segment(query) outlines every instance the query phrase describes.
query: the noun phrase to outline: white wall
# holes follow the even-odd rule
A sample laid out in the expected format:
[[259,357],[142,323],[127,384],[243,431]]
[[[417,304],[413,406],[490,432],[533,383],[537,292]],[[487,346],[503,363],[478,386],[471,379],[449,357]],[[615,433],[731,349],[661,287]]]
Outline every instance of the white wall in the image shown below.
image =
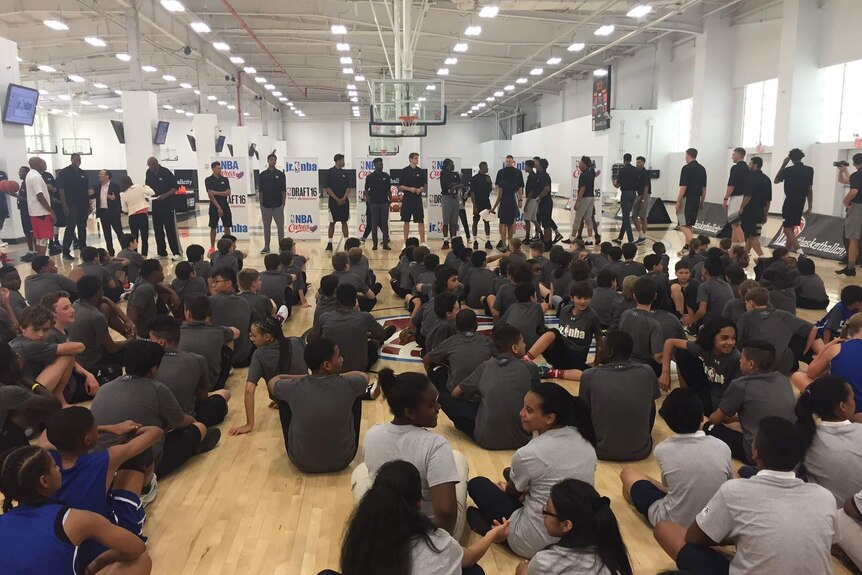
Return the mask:
[[693,97],[694,67],[696,39],[693,38],[673,47],[671,54],[671,61],[673,68],[671,95],[672,101],[677,101]]
[[760,22],[739,24],[735,26],[736,38],[736,44],[733,85],[738,88],[753,83],[778,77],[778,70],[781,28],[781,20],[776,19]]

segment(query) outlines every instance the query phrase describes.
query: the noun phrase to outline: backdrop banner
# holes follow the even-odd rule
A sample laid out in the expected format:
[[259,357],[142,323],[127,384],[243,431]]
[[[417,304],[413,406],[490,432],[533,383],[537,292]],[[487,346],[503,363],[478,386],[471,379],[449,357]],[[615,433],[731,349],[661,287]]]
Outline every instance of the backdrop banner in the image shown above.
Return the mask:
[[372,157],[361,157],[355,159],[354,164],[356,175],[356,190],[355,213],[352,218],[357,227],[357,231],[358,235],[363,234],[369,224],[367,213],[367,204],[365,198],[365,191],[366,179],[374,170]]
[[319,239],[322,234],[319,229],[320,223],[320,194],[317,158],[300,157],[285,160],[284,168],[287,192],[286,197],[286,228],[285,233],[295,239]]
[[[428,237],[442,238],[442,190],[440,180],[443,169],[443,163],[446,158],[440,157],[431,157],[427,159],[428,168],[427,173],[427,186],[426,190],[427,198],[427,204],[425,210],[425,219],[426,229]],[[454,168],[456,171],[460,170],[461,160],[459,157],[449,157],[454,163]]]
[[[699,213],[695,225],[691,227],[695,234],[700,234],[712,237],[719,237],[727,225],[727,214],[725,209],[722,204],[705,202],[703,208]],[[677,213],[677,223],[679,218]]]
[[[221,174],[229,180],[231,193],[227,200],[232,216],[232,228],[228,231],[238,239],[245,240],[249,239],[248,190],[247,179],[251,177],[248,167],[248,158],[238,157],[212,157],[211,161],[221,163]],[[217,235],[226,233],[220,219],[216,231]]]
[[[843,233],[844,227],[844,222],[842,218],[812,213],[810,216],[803,216],[799,226],[796,226],[794,231],[797,235],[797,241],[806,254],[832,260],[839,260],[846,255]],[[786,237],[782,229],[780,229],[769,243],[770,248],[786,245]]]
[[[649,225],[668,225],[672,223],[670,216],[667,211],[662,200],[660,198],[649,196],[648,203],[648,212],[647,219]],[[619,208],[614,216],[616,220],[622,220],[622,212]]]

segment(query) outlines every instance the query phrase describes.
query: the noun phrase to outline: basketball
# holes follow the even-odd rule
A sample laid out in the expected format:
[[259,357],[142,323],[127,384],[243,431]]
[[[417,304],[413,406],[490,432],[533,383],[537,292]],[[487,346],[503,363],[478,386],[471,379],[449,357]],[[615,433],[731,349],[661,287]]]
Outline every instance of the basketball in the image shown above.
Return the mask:
[[0,191],[7,193],[17,193],[19,190],[19,184],[15,181],[9,180],[0,181]]

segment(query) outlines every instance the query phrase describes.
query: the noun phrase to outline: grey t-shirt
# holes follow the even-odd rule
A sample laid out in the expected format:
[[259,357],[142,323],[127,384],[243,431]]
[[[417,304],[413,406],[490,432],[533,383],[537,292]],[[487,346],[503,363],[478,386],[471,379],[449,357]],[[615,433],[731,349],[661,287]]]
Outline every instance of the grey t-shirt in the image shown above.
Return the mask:
[[657,445],[654,450],[655,457],[661,469],[662,482],[668,489],[667,496],[653,503],[648,510],[649,521],[653,526],[660,521],[668,520],[678,525],[689,526],[695,518],[724,482],[733,478],[730,449],[724,442],[701,431],[693,433],[673,435]]
[[[20,320],[22,313],[29,305],[27,300],[17,291],[9,290],[9,302],[12,309],[18,319]],[[34,302],[35,304],[40,302]]]
[[611,288],[597,287],[593,292],[593,296],[590,302],[590,307],[599,317],[602,327],[606,328],[611,325],[613,318],[613,310],[623,299],[621,294]]
[[68,330],[71,341],[83,343],[85,347],[84,351],[76,356],[77,362],[89,370],[101,360],[105,351],[103,344],[110,331],[107,320],[98,308],[86,301],[78,300],[73,305],[75,312],[75,320]]
[[194,353],[204,357],[208,367],[208,374],[209,390],[213,389],[218,379],[221,369],[221,351],[223,346],[233,340],[233,333],[229,328],[224,326],[200,323],[186,323],[181,326],[178,350]]
[[712,405],[717,407],[727,386],[740,375],[740,351],[734,348],[731,353],[724,355],[718,355],[712,350],[706,350],[702,348],[695,342],[688,342],[687,347],[687,352],[703,361],[704,374],[711,384],[710,393]]
[[285,288],[291,285],[292,279],[287,275],[277,270],[267,270],[260,273],[261,285],[259,293],[274,301],[278,308],[286,302],[284,296]]
[[733,288],[725,281],[719,278],[710,278],[709,280],[701,283],[697,289],[697,301],[698,305],[706,301],[707,306],[706,313],[701,321],[704,325],[715,318],[720,317],[725,305],[734,298]]
[[318,323],[321,316],[330,311],[334,311],[338,306],[335,296],[328,296],[320,295],[317,300],[314,311],[313,325],[316,326]]
[[467,377],[481,364],[495,355],[496,349],[491,338],[481,333],[473,332],[465,332],[455,334],[433,348],[429,353],[431,360],[435,363],[442,363],[448,365],[449,369],[448,373],[447,388],[450,392]]
[[794,335],[806,339],[814,326],[806,320],[779,309],[757,308],[745,313],[737,324],[738,341],[743,343],[748,341],[761,340],[772,344],[776,351],[776,359],[772,367],[776,371],[787,374],[793,371],[795,361],[793,353],[789,347],[789,343]]
[[31,398],[34,397],[33,393],[23,387],[16,385],[0,385],[0,431],[2,431],[9,413],[26,407]]
[[644,266],[641,262],[630,260],[619,262],[619,266],[616,272],[617,280],[617,285],[621,288],[626,277],[631,276],[640,277],[646,275],[647,272]]
[[328,338],[335,341],[344,360],[342,371],[359,371],[364,372],[368,370],[368,339],[372,338],[382,342],[385,338],[384,328],[368,313],[340,306],[333,311],[322,315],[318,323],[312,330],[312,339]]
[[685,339],[686,337],[684,329],[678,317],[674,314],[666,310],[660,309],[654,309],[650,311],[650,315],[660,324],[663,336],[663,341],[670,339]]
[[[467,296],[466,297],[467,305],[472,308],[481,309],[482,307],[481,297],[486,297],[495,292],[495,281],[500,278],[491,269],[473,267],[466,272],[464,283]],[[466,290],[467,286],[470,290]]]
[[751,459],[753,439],[761,420],[768,416],[777,416],[792,422],[796,422],[795,409],[796,402],[792,391],[793,387],[788,378],[777,372],[755,372],[735,379],[726,387],[718,408],[727,416],[738,415],[743,432],[744,450],[747,457]]
[[660,323],[647,311],[634,308],[623,312],[620,318],[619,330],[630,334],[633,341],[632,359],[641,363],[650,365],[655,362],[654,354],[662,353],[664,344],[663,332]]
[[239,261],[233,253],[229,252],[226,254],[222,254],[216,250],[211,257],[212,262],[211,264],[214,271],[220,268],[225,267],[229,268],[238,273],[240,268],[239,265]]
[[239,295],[248,302],[250,308],[252,313],[251,318],[252,322],[258,322],[267,317],[272,315],[272,301],[266,296],[258,293],[248,292],[241,292]]
[[830,491],[835,497],[838,506],[842,507],[845,501],[851,498],[862,489],[862,424],[847,421],[839,423],[820,422],[812,442],[806,453],[803,463],[806,479],[810,482],[817,483]]
[[528,350],[533,346],[541,334],[546,331],[544,313],[541,306],[538,302],[530,301],[532,302],[517,303],[510,305],[499,321],[516,328],[521,332]]
[[290,459],[299,470],[308,473],[334,472],[343,469],[351,462],[356,452],[357,440],[354,424],[353,404],[366,393],[367,379],[358,375],[312,375],[296,379],[280,379],[273,388],[273,397],[288,404],[292,415],[289,429],[284,431],[287,435],[287,452]]
[[532,435],[522,429],[519,413],[523,406],[524,397],[531,387],[541,381],[536,364],[524,362],[518,358],[503,356],[490,359],[481,364],[463,381],[459,385],[465,399],[478,401],[479,405],[473,437],[477,444],[485,449],[493,450],[502,449],[516,449],[527,444]]
[[650,419],[654,409],[654,400],[660,396],[658,382],[653,369],[640,363],[630,362],[621,362],[601,365],[583,372],[578,395],[589,408],[597,437],[596,451],[600,459],[615,461],[633,461],[643,459],[648,456],[652,448]]
[[345,284],[354,286],[359,294],[365,294],[369,289],[367,285],[355,274],[348,270],[344,270],[340,271],[334,271],[330,274],[338,278],[338,285]]
[[736,553],[730,565],[729,575],[785,575],[789,573],[824,574],[832,572],[830,551],[836,527],[836,512],[834,496],[822,487],[806,483],[783,472],[760,471],[754,478],[726,481],[695,519],[703,532],[715,542],[730,540],[736,544]]
[[171,283],[171,287],[177,294],[183,304],[193,295],[209,295],[209,291],[207,286],[207,282],[204,278],[196,277],[191,277],[186,280],[175,278]]
[[128,277],[129,282],[136,282],[139,276],[140,266],[144,262],[144,257],[136,251],[128,249],[122,249],[117,254],[117,258],[127,259],[129,263],[126,267],[127,279]]
[[811,275],[799,275],[793,281],[793,287],[796,293],[797,298],[803,298],[813,302],[828,302],[829,300],[823,281],[817,274]]
[[158,376],[159,381],[170,389],[184,413],[191,416],[195,415],[196,392],[200,390],[209,391],[209,381],[207,361],[203,356],[185,351],[166,351],[160,364]]
[[136,329],[136,333],[142,336],[148,333],[148,327],[150,322],[157,317],[157,304],[158,296],[153,284],[146,281],[141,281],[134,286],[129,298],[128,306],[138,308],[139,312],[135,322]]
[[430,488],[446,483],[458,483],[460,479],[451,447],[444,437],[423,428],[411,425],[396,425],[391,423],[377,424],[367,432],[364,440],[365,463],[372,481],[381,466],[389,461],[404,460],[414,465],[419,472],[422,483],[422,512],[430,518],[434,518]]
[[731,319],[734,323],[738,325],[741,318],[748,311],[745,303],[742,299],[735,299],[728,301],[723,308],[721,315],[726,318]]
[[428,534],[434,547],[432,549],[423,537],[414,537],[410,548],[411,564],[410,575],[460,575],[462,571],[461,563],[463,558],[463,550],[458,541],[443,529],[437,529]]
[[222,326],[235,327],[241,332],[235,343],[231,362],[235,365],[246,363],[252,351],[252,347],[249,337],[249,332],[252,316],[252,311],[246,299],[236,294],[220,294],[210,296],[212,324]]
[[86,262],[79,265],[79,266],[86,276],[92,276],[98,278],[102,281],[102,285],[103,289],[107,287],[109,281],[113,279],[107,269],[103,267],[98,263],[94,262]]
[[[260,379],[264,379],[265,383],[279,374],[280,346],[275,342],[269,345],[255,349],[249,367],[246,381],[257,386]],[[290,337],[287,342],[290,347],[290,360],[286,374],[291,375],[302,375],[308,373],[308,369],[304,361],[303,354],[305,346],[300,338]]]
[[770,303],[777,309],[785,311],[793,315],[796,315],[796,293],[792,286],[787,288],[779,289],[770,288],[769,293]]
[[610,571],[603,563],[596,549],[575,549],[554,545],[537,552],[529,562],[527,575],[612,575]]
[[454,320],[443,320],[436,323],[430,331],[425,342],[425,349],[428,354],[432,351],[440,344],[451,336],[457,333]]
[[514,293],[515,288],[515,284],[508,282],[499,287],[496,293],[496,297],[493,308],[498,311],[501,315],[505,313],[510,306],[517,303]]
[[212,276],[213,270],[211,263],[204,260],[199,260],[195,262],[191,262],[195,272],[195,276],[208,280]]
[[22,375],[27,378],[35,380],[39,374],[46,366],[54,361],[57,357],[57,343],[52,343],[48,341],[41,342],[28,339],[21,335],[14,338],[9,344],[13,351],[22,358],[24,363],[22,371]]
[[56,273],[38,273],[25,278],[24,283],[24,290],[27,300],[31,301],[35,303],[39,303],[44,295],[61,291],[65,291],[71,294],[76,293],[77,290],[76,283],[67,276]]
[[534,438],[525,446],[517,450],[512,458],[510,479],[516,490],[525,494],[524,505],[512,514],[509,534],[507,541],[513,552],[522,557],[528,558],[559,540],[549,535],[544,525],[542,510],[554,485],[565,479],[572,478],[594,485],[597,462],[595,449],[575,428],[566,426],[552,429]]

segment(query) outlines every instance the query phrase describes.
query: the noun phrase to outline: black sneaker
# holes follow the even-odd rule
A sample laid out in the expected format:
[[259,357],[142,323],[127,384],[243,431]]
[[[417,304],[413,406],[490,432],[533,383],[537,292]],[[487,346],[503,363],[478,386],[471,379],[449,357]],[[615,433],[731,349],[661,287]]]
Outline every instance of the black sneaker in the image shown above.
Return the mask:
[[450,249],[450,245],[449,241],[444,241],[441,249],[446,250]]
[[855,268],[851,268],[850,266],[840,269],[835,272],[838,275],[843,275],[847,277],[854,277],[856,276],[856,272]]
[[260,254],[269,254],[270,252],[270,248],[267,246],[265,246],[262,250],[261,248]]
[[510,482],[511,467],[507,467],[503,469],[502,475],[506,482]]
[[221,431],[216,427],[208,427],[206,435],[201,441],[197,452],[200,454],[210,451],[216,447],[221,437]]
[[479,243],[478,241],[474,241],[473,244],[473,249],[474,251],[478,251],[479,249]]
[[492,526],[482,514],[477,507],[470,506],[466,512],[466,521],[471,530],[483,537],[489,532]]
[[36,253],[30,252],[21,257],[20,260],[23,262],[28,263],[33,261],[37,255]]
[[63,250],[61,246],[57,244],[51,244],[49,247],[49,255],[53,256],[56,255],[61,254]]
[[561,234],[558,232],[557,231],[554,238],[552,241],[553,243],[557,243],[561,241],[563,238],[562,234]]
[[76,260],[75,259],[75,257],[73,256],[68,252],[64,252],[62,255],[62,259],[72,261]]
[[374,251],[378,250],[378,246],[376,244],[372,246],[372,250]]
[[622,244],[622,239],[620,238],[616,238],[612,240],[613,243],[618,245]]
[[392,248],[391,247],[389,244],[383,244],[382,248],[387,251],[391,251]]
[[384,332],[386,336],[386,340],[393,336],[397,329],[395,325],[389,325],[384,327]]
[[496,249],[501,250],[505,247],[501,239],[496,245]]
[[326,246],[325,251],[329,251],[329,252],[333,251],[333,246],[332,242],[328,242]]
[[571,238],[567,238],[562,240],[562,243],[567,244],[571,244],[575,241]]
[[491,242],[490,241],[486,241],[484,246],[486,251],[488,251],[493,250],[493,246]]

